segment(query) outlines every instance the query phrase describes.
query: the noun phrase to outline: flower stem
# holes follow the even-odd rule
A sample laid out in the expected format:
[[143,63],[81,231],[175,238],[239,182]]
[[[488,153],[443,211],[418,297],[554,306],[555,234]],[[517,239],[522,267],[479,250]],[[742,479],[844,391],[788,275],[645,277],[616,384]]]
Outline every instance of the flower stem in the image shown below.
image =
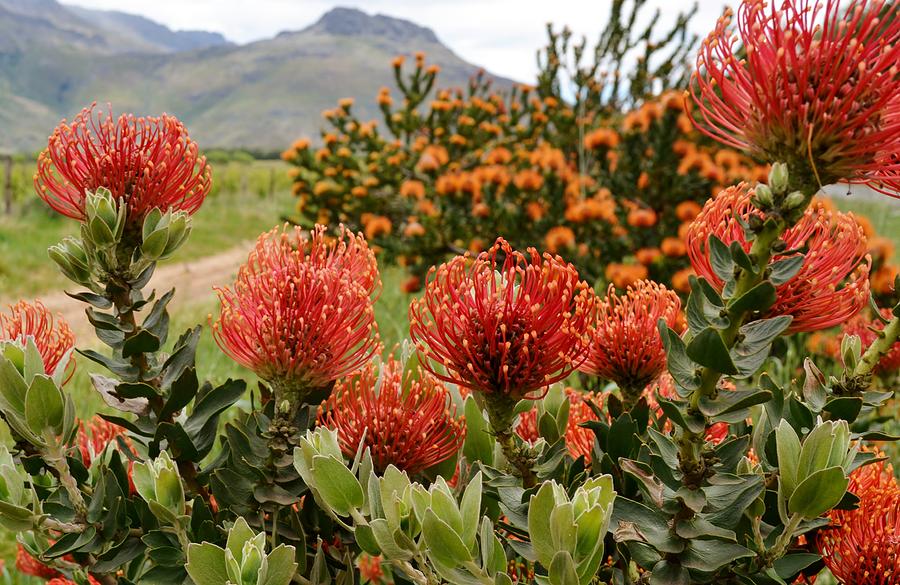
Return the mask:
[[795,513],[790,518],[786,526],[774,544],[764,555],[764,559],[766,566],[772,566],[773,562],[782,557],[785,553],[793,540],[793,535],[803,518],[799,513]]
[[489,420],[493,433],[509,463],[523,482],[523,486],[527,489],[537,485],[537,477],[533,469],[535,462],[533,455],[521,444],[517,442],[513,428],[515,417],[515,408],[517,401],[504,395],[497,396],[485,395],[485,404]]
[[65,450],[65,446],[55,446],[46,450],[44,454],[44,460],[53,467],[57,474],[60,485],[64,488],[75,511],[77,523],[85,524],[88,511],[87,506],[77,482],[72,474],[66,459]]
[[883,356],[890,351],[893,345],[900,337],[900,317],[894,316],[877,335],[876,340],[870,345],[861,358],[852,374],[853,378],[864,379],[869,377]]

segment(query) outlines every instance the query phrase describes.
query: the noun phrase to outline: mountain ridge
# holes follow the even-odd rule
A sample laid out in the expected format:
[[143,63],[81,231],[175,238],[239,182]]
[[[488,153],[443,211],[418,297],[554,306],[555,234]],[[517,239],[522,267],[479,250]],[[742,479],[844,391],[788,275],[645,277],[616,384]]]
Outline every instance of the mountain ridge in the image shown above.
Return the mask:
[[[301,135],[316,135],[321,123],[320,112],[342,97],[356,97],[355,112],[365,119],[382,116],[373,99],[381,86],[393,86],[392,57],[422,51],[442,69],[439,86],[461,86],[480,68],[461,59],[440,41],[434,31],[407,20],[383,15],[371,15],[354,8],[334,8],[310,26],[239,46],[213,33],[174,31],[140,16],[69,7],[54,0],[0,0],[0,150],[24,151],[42,148],[49,133],[61,118],[70,118],[89,103],[112,103],[114,112],[131,111],[143,116],[166,112],[179,116],[201,146],[279,150]],[[501,88],[512,82],[495,78]]]

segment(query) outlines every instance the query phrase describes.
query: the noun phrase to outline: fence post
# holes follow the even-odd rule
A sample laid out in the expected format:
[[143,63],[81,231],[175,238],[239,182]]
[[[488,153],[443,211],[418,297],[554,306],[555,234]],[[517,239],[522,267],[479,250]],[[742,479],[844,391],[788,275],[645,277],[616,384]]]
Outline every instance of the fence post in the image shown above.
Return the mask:
[[12,156],[8,155],[4,157],[5,162],[4,187],[5,214],[9,216],[12,212],[13,195],[12,182],[13,160]]

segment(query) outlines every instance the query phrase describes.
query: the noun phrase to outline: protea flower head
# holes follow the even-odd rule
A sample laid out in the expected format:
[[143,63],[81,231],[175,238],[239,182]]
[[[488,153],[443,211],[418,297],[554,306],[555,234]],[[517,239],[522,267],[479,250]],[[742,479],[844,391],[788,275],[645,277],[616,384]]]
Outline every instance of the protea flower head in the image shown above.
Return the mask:
[[34,557],[20,544],[17,544],[16,559],[15,563],[16,569],[20,574],[40,578],[47,580],[57,578],[61,576],[60,572],[45,564]]
[[893,0],[821,0],[744,0],[739,9],[736,27],[732,27],[732,13],[728,9],[699,51],[691,94],[703,120],[697,124],[702,132],[732,147],[747,149],[771,161],[783,161],[824,185],[840,181],[867,182],[895,192],[900,185],[900,85],[897,64],[900,60],[900,23]]
[[236,361],[252,370],[275,387],[302,396],[311,391],[326,388],[337,379],[360,370],[380,348],[371,295],[381,285],[374,254],[361,236],[355,236],[342,229],[337,238],[329,238],[323,227],[317,226],[310,234],[298,228],[276,228],[260,236],[246,263],[240,268],[234,286],[217,289],[221,305],[220,317],[212,326],[214,338],[221,349]]
[[52,209],[63,215],[79,220],[85,220],[85,195],[102,187],[108,189],[114,198],[126,202],[128,222],[139,226],[151,209],[182,211],[191,214],[198,210],[211,188],[211,170],[182,123],[175,117],[164,114],[159,117],[137,117],[125,113],[115,118],[111,112],[96,111],[93,105],[79,113],[71,123],[63,120],[50,137],[47,148],[39,155],[34,182],[36,191]]
[[358,375],[340,381],[327,401],[319,409],[319,423],[337,430],[342,451],[351,459],[355,456],[361,441],[369,448],[375,468],[381,474],[390,464],[412,475],[451,458],[461,448],[465,432],[463,422],[456,418],[456,411],[448,392],[440,382],[426,373],[409,371],[404,374],[402,365],[391,357],[380,368],[373,362]]
[[411,337],[423,357],[423,365],[439,379],[489,395],[517,400],[542,394],[551,384],[568,376],[583,362],[589,344],[591,315],[595,299],[592,291],[579,277],[574,267],[557,256],[541,255],[533,248],[521,254],[500,237],[491,248],[475,257],[459,256],[429,272],[423,297],[412,302],[409,312]]
[[[806,249],[803,266],[796,275],[777,287],[777,301],[768,311],[767,317],[790,314],[793,318],[787,332],[808,332],[828,328],[846,321],[859,312],[868,302],[871,259],[867,254],[867,242],[863,231],[852,215],[828,210],[822,204],[814,202],[795,225],[782,235],[787,250]],[[716,198],[708,201],[699,215],[690,226],[686,235],[689,257],[695,272],[720,290],[724,284],[712,268],[708,247],[709,236],[714,235],[727,245],[738,241],[748,252],[751,246],[741,224],[757,213],[751,202],[752,190],[743,184],[724,189]],[[780,260],[784,257],[776,255],[772,262]]]
[[[594,432],[580,425],[586,421],[599,420],[587,402],[593,403],[597,408],[603,408],[603,395],[592,393],[581,393],[572,388],[566,387],[565,392],[570,404],[564,439],[568,450],[573,459],[583,456],[586,462],[590,463],[595,437]],[[537,407],[520,414],[515,430],[517,434],[526,441],[533,444],[540,437],[537,422]]]
[[839,582],[857,585],[893,585],[900,574],[900,491],[890,466],[880,462],[859,468],[851,474],[849,490],[860,498],[859,507],[853,510],[834,510],[829,513],[832,525],[818,532],[816,545],[826,565]]
[[658,323],[661,318],[673,329],[678,325],[681,302],[676,293],[653,281],[639,280],[622,295],[617,295],[614,286],[610,285],[605,299],[601,299],[596,308],[593,338],[588,356],[579,369],[586,373],[616,382],[624,396],[626,404],[632,404],[637,401],[646,386],[656,379],[666,369],[666,356],[658,328]]
[[51,377],[60,367],[66,370],[64,380],[68,380],[74,372],[74,360],[72,356],[75,340],[74,336],[67,323],[60,316],[55,320],[50,311],[39,301],[32,303],[21,301],[10,307],[8,312],[0,313],[0,342],[7,341],[23,346],[28,338],[32,339],[42,358],[45,373]]

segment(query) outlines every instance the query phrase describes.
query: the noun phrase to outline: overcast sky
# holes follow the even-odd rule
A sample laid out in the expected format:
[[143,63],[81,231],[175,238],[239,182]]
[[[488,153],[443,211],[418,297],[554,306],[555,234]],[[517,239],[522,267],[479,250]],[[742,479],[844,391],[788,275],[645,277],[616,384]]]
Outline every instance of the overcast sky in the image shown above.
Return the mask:
[[[522,81],[533,80],[536,69],[534,55],[545,39],[546,22],[569,25],[575,32],[595,38],[604,25],[611,0],[298,0],[62,0],[67,3],[95,8],[112,9],[140,14],[176,29],[198,29],[220,32],[230,40],[241,43],[272,37],[282,30],[298,30],[314,22],[326,11],[336,6],[352,6],[370,13],[380,13],[410,20],[433,29],[441,40],[466,60],[485,67],[491,72]],[[725,4],[726,0],[699,0],[700,11],[694,21],[694,29],[702,37],[711,29]],[[692,0],[649,0],[648,5],[663,7],[663,19],[672,22],[676,11],[691,7]]]

